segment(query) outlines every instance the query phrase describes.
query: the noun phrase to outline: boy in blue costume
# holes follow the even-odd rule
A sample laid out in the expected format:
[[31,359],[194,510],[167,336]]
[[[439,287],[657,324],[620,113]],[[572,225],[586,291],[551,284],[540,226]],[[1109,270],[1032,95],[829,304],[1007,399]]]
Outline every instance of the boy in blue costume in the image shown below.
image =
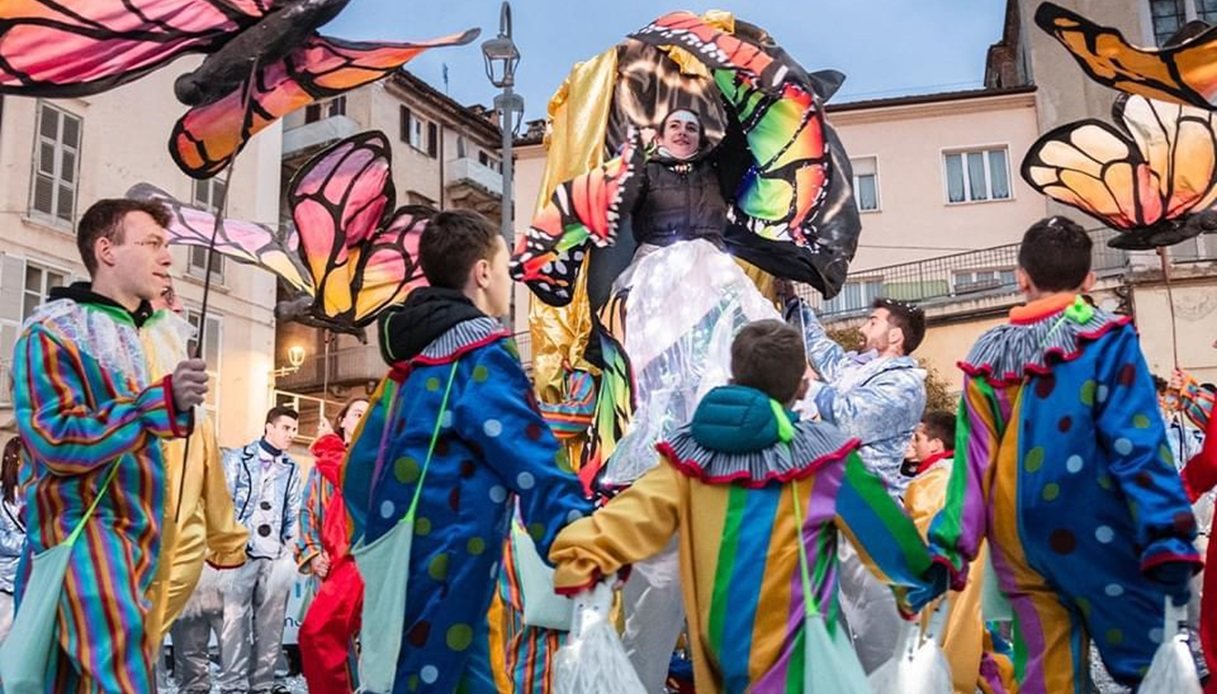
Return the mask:
[[1120,683],[1134,687],[1144,675],[1161,640],[1165,595],[1186,599],[1190,577],[1201,564],[1192,542],[1196,535],[1195,520],[1168,448],[1153,383],[1129,318],[1094,308],[1081,294],[1092,286],[1091,239],[1077,223],[1053,216],[1030,227],[1020,246],[1018,278],[1029,304],[1012,309],[1009,322],[984,333],[961,365],[965,375],[953,467],[944,507],[930,526],[931,545],[953,566],[953,585],[959,589],[985,538],[999,589],[1012,604],[1015,676],[1022,694],[1048,694],[1089,691],[1088,649],[1092,638],[1109,672]]
[[[511,288],[506,244],[481,214],[460,210],[440,213],[430,221],[419,242],[419,260],[430,286],[413,291],[403,304],[382,316],[379,327],[382,355],[392,368],[353,439],[343,471],[343,493],[356,537],[370,544],[392,529],[409,508],[438,416],[442,425],[424,483],[414,525],[403,639],[393,692],[495,692],[489,661],[487,613],[500,569],[501,554],[516,496],[528,529],[543,558],[559,529],[593,510],[575,476],[558,469],[559,445],[541,416],[510,336],[495,318],[508,312]],[[451,378],[446,408],[439,414]]]

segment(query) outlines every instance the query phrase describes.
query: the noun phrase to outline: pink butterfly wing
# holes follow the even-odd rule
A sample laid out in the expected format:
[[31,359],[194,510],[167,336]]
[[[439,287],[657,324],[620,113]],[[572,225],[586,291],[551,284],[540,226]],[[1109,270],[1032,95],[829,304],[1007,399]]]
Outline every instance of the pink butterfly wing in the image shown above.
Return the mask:
[[355,299],[354,324],[360,326],[370,323],[384,309],[405,300],[411,291],[427,284],[418,262],[418,242],[431,214],[431,210],[414,205],[398,209],[384,229],[378,231],[367,246],[368,250],[361,256],[353,288]]
[[191,109],[175,125],[169,144],[171,155],[186,174],[196,178],[208,178],[218,173],[249,139],[279,118],[316,101],[332,97],[387,76],[428,48],[465,44],[477,37],[477,29],[416,43],[375,43],[351,42],[314,35],[304,45],[281,60],[260,68],[247,102],[243,93],[233,93],[211,104]]
[[235,33],[253,24],[268,11],[267,2],[244,0],[3,0],[0,4],[0,91],[32,96],[53,97],[81,96],[98,93],[134,80],[187,52],[211,51]]
[[[312,286],[292,252],[287,238],[291,235],[278,232],[264,225],[226,218],[216,237],[216,251],[238,262],[258,266],[275,273],[292,291],[312,294]],[[156,201],[164,205],[170,214],[170,223],[166,230],[171,244],[205,247],[210,246],[216,217],[212,213],[183,204],[164,191],[145,182],[131,188],[127,193],[128,198]]]
[[289,184],[288,204],[292,211],[300,243],[299,252],[317,289],[318,308],[326,317],[337,317],[351,312],[353,301],[351,284],[361,253],[360,246],[373,235],[396,197],[392,182],[389,143],[382,133],[373,131],[359,134],[333,145],[306,163]]

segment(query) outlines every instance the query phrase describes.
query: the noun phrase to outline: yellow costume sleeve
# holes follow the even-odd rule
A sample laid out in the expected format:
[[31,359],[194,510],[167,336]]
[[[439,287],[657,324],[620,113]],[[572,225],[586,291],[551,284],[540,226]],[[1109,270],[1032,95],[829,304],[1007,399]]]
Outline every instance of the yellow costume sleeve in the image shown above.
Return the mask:
[[572,523],[559,533],[552,546],[549,557],[556,567],[554,582],[559,592],[575,592],[594,583],[603,576],[612,575],[623,567],[656,554],[666,546],[679,526],[681,499],[685,498],[686,479],[665,461],[642,477],[633,485],[591,516]]
[[201,500],[204,511],[206,530],[206,542],[208,550],[208,563],[218,568],[234,568],[245,564],[248,531],[236,521],[232,497],[227,485],[219,450],[213,428],[207,427],[204,435],[203,478]]
[[904,496],[906,510],[924,540],[928,539],[929,527],[933,519],[943,508],[951,472],[951,465],[938,463],[919,475],[909,483]]

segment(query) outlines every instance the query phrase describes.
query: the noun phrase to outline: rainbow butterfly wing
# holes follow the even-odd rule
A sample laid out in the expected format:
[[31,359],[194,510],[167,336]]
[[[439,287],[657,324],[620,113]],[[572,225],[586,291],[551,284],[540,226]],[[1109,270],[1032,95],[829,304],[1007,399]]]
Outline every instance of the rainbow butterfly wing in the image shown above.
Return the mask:
[[557,186],[549,201],[537,214],[526,233],[518,241],[513,257],[512,274],[515,280],[525,282],[544,303],[558,306],[568,304],[573,296],[574,285],[589,244],[602,248],[614,244],[621,215],[632,207],[638,193],[637,169],[642,165],[643,156],[635,133],[631,133],[618,155],[600,167]]
[[387,76],[428,48],[467,44],[479,35],[479,30],[474,29],[426,41],[406,43],[382,43],[352,42],[313,34],[302,46],[281,59],[259,69],[253,79],[244,87],[213,103],[191,109],[175,125],[169,143],[170,155],[184,172],[195,178],[209,178],[222,170],[250,138],[283,116],[316,101],[330,98]]
[[[312,295],[313,288],[293,249],[292,234],[276,231],[264,225],[225,218],[216,236],[216,251],[238,262],[261,267],[277,275],[292,292]],[[210,246],[216,218],[214,214],[182,203],[164,191],[150,184],[140,183],[127,190],[126,198],[155,201],[164,205],[170,214],[171,221],[167,229],[170,243],[206,248]]]
[[630,37],[655,46],[680,46],[712,70],[714,81],[740,124],[752,163],[736,191],[731,218],[743,228],[766,239],[808,244],[811,236],[810,222],[828,192],[830,160],[825,136],[823,115],[806,73],[775,45],[759,45],[747,39],[721,30],[689,12],[674,12],[659,18]]
[[1133,96],[1121,96],[1113,108],[1113,117],[1120,128],[1097,120],[1085,120],[1060,126],[1042,136],[1031,147],[1021,166],[1022,177],[1037,191],[1081,210],[1112,227],[1127,231],[1140,231],[1152,236],[1152,228],[1181,219],[1194,210],[1205,209],[1217,201],[1217,117],[1207,110]]
[[1217,107],[1217,26],[1176,46],[1170,46],[1159,50],[1139,48],[1130,44],[1117,29],[1101,26],[1071,11],[1051,3],[1042,3],[1035,14],[1036,24],[1059,41],[1073,56],[1089,77],[1111,88],[1153,99],[1207,108]]
[[0,3],[0,92],[57,98],[95,94],[138,79],[184,53],[213,51],[235,33],[251,26],[272,9],[273,0],[5,0]]
[[661,16],[629,37],[656,46],[678,46],[688,51],[711,69],[729,69],[742,71],[769,84],[778,85],[786,72],[777,60],[760,46],[711,25],[697,15],[687,11],[677,11]]

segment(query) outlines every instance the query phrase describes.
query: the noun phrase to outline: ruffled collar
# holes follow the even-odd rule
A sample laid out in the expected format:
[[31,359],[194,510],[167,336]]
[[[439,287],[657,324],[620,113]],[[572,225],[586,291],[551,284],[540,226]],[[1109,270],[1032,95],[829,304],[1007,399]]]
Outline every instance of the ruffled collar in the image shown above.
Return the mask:
[[831,425],[803,420],[794,424],[793,437],[788,444],[778,443],[762,449],[743,452],[730,452],[714,450],[701,445],[694,437],[688,425],[676,431],[670,439],[655,446],[660,454],[682,474],[709,484],[739,484],[752,489],[809,477],[827,464],[844,458],[858,447],[859,440],[848,438]]
[[1070,362],[1081,356],[1087,344],[1131,322],[1129,317],[1112,314],[1092,306],[1081,295],[1053,295],[1010,311],[1010,323],[993,328],[980,337],[965,360],[959,363],[959,367],[970,376],[983,378],[994,385],[1011,385],[1021,382],[1027,374],[1047,374],[1054,363]]

